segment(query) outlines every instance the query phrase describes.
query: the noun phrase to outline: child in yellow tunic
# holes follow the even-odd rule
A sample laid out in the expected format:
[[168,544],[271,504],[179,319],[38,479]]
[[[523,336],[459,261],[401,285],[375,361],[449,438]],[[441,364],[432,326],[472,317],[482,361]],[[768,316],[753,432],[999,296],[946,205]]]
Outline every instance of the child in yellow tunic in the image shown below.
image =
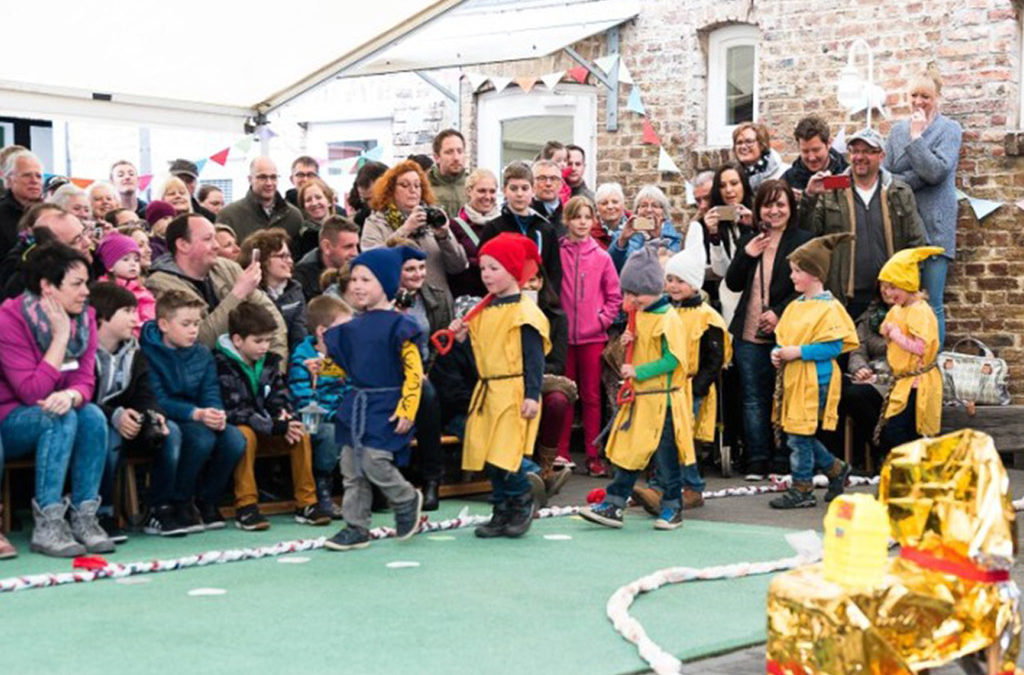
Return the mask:
[[490,522],[477,527],[475,535],[485,538],[502,536],[519,537],[529,530],[535,507],[522,457],[532,454],[539,427],[541,389],[544,367],[544,355],[551,349],[548,320],[534,302],[520,293],[520,286],[533,276],[542,262],[536,245],[525,236],[503,232],[480,247],[481,278],[492,299],[486,308],[467,322],[457,318],[450,326],[460,341],[469,335],[479,377],[470,402],[463,445],[463,469],[471,471],[485,470],[492,483],[492,516]]
[[776,345],[771,356],[773,366],[783,369],[783,398],[773,411],[773,419],[787,435],[793,484],[787,492],[770,502],[770,507],[782,509],[816,506],[812,482],[815,470],[822,470],[830,478],[824,500],[828,502],[843,493],[850,470],[849,465],[833,456],[815,436],[819,423],[824,430],[834,430],[837,424],[841,373],[835,361],[839,354],[851,351],[859,345],[855,326],[842,304],[824,289],[832,251],[837,244],[853,237],[848,232],[816,238],[802,245],[787,257],[795,290],[802,295],[787,306],[776,327]]
[[658,476],[664,489],[661,501],[661,512],[655,523],[655,529],[672,530],[682,525],[681,480],[680,466],[694,464],[692,414],[687,377],[689,366],[689,342],[685,327],[667,297],[662,296],[664,273],[659,262],[656,245],[649,245],[630,256],[619,275],[626,309],[636,311],[635,335],[625,333],[625,340],[634,342],[633,361],[640,365],[624,364],[621,373],[623,378],[633,381],[635,399],[621,407],[614,419],[606,447],[607,458],[615,467],[615,474],[604,501],[595,507],[585,507],[579,514],[586,519],[608,527],[622,528],[623,510],[639,475],[654,456]]
[[882,440],[888,449],[920,437],[936,435],[940,431],[942,396],[942,379],[935,363],[940,349],[938,324],[933,309],[919,291],[920,283],[919,263],[932,255],[940,255],[945,250],[939,247],[919,247],[899,251],[884,265],[879,274],[883,296],[892,305],[879,330],[887,340],[887,360],[892,370],[894,382],[882,414],[886,423]]
[[[705,272],[705,255],[702,248],[694,249],[690,248],[676,253],[668,260],[665,270],[665,291],[686,329],[689,342],[690,366],[688,371],[689,387],[685,388],[694,416],[693,428],[695,441],[713,442],[717,410],[716,385],[722,367],[731,360],[731,340],[724,320],[704,299],[701,293]],[[704,503],[703,495],[706,485],[696,463],[682,467],[682,503],[684,510],[702,507]],[[632,497],[653,515],[660,515],[661,488],[656,474],[646,488],[635,488]]]

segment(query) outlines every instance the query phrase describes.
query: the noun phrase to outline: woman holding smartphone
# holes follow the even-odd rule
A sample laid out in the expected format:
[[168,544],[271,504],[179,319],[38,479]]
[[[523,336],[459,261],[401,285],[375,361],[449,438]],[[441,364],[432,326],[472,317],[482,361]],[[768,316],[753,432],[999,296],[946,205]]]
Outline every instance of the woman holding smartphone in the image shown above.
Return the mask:
[[721,305],[721,314],[727,323],[731,322],[739,299],[739,294],[730,290],[723,281],[742,235],[753,226],[753,212],[751,208],[753,197],[745,172],[740,164],[729,162],[716,169],[712,182],[711,197],[712,206],[703,217],[703,235],[712,274],[722,281],[719,286],[719,298]]
[[627,258],[642,247],[651,238],[661,238],[661,246],[673,253],[678,252],[682,244],[681,237],[671,220],[671,208],[668,198],[661,189],[654,185],[647,185],[640,189],[634,201],[634,216],[626,220],[620,229],[613,234],[611,244],[608,249],[617,271],[621,270]]
[[775,370],[771,363],[771,351],[775,344],[775,327],[784,309],[796,296],[786,258],[790,253],[813,236],[799,227],[794,193],[782,180],[766,180],[758,190],[753,211],[757,216],[758,228],[748,228],[739,240],[725,278],[727,288],[742,295],[728,327],[733,337],[734,357],[741,383],[743,422],[746,441],[747,480],[761,480],[773,469],[785,473],[788,469],[788,461],[783,453],[774,458],[773,435],[771,420]]

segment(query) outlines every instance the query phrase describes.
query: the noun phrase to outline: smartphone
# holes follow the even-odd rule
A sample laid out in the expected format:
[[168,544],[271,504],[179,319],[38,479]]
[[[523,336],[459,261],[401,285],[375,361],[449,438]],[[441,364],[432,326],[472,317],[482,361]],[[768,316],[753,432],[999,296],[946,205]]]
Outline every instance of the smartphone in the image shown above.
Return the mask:
[[254,263],[259,263],[261,256],[261,249],[257,248],[253,248],[251,256],[251,261]]
[[837,190],[851,187],[851,180],[849,175],[843,174],[844,175],[827,176],[823,178],[823,186],[825,190]]
[[723,205],[716,207],[715,206],[716,212],[719,216],[720,220],[735,222],[737,219],[737,210],[735,205]]
[[654,230],[655,228],[653,221],[641,216],[635,216],[633,219],[633,230],[640,231],[649,232]]

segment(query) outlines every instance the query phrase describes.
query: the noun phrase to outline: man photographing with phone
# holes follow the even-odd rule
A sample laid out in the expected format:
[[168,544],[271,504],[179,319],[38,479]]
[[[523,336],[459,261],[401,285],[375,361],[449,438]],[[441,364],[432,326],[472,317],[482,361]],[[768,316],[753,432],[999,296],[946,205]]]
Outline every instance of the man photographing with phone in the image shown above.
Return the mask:
[[827,189],[826,178],[832,174],[820,171],[810,179],[800,204],[800,225],[816,236],[847,231],[855,235],[854,241],[840,243],[834,251],[826,287],[838,299],[844,303],[850,316],[855,318],[862,314],[875,295],[877,274],[886,261],[897,251],[926,244],[913,193],[909,186],[894,177],[881,166],[884,159],[884,138],[876,131],[869,128],[857,132],[848,141],[850,168],[843,175],[851,181],[846,188],[836,185],[836,189]]

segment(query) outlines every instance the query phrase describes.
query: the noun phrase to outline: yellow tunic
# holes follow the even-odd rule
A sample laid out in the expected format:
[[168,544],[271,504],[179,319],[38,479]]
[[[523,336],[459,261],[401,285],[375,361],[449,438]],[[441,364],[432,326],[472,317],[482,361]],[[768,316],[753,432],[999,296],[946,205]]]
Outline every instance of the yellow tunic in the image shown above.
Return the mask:
[[[937,318],[926,300],[920,299],[907,306],[893,305],[886,316],[885,321],[895,323],[904,334],[922,339],[925,344],[923,356],[917,356],[903,349],[894,342],[888,342],[886,358],[896,378],[901,373],[915,370],[936,360],[939,349]],[[942,398],[942,376],[936,367],[917,378],[916,421],[917,432],[925,436],[936,436],[940,430]],[[915,378],[908,377],[895,380],[885,415],[887,419],[900,413],[906,408]]]
[[[686,330],[677,313],[670,309],[664,313],[638,312],[636,316],[636,332],[633,359],[633,364],[643,364],[659,360],[662,356],[662,336],[666,339],[669,350],[679,363],[673,372],[634,382],[636,396],[633,403],[622,406],[617,413],[606,446],[606,456],[614,465],[627,470],[643,470],[658,447],[667,412],[666,407],[670,403],[675,438],[680,463],[686,465],[695,463],[692,424],[692,402],[687,375],[689,368],[689,343]],[[626,430],[621,427],[627,419],[631,422]],[[670,380],[672,391],[666,394]]]
[[[724,364],[728,364],[732,357],[731,337],[724,320],[719,313],[705,302],[695,307],[680,307],[676,310],[688,332],[689,342],[690,367],[688,373],[688,378],[694,377],[700,369],[700,341],[710,325],[722,330],[724,342]],[[713,442],[717,409],[717,386],[712,384],[699,409],[694,425],[694,437],[701,442]],[[686,388],[689,405],[688,410],[692,410],[692,386]]]
[[531,455],[539,428],[540,414],[529,420],[522,417],[521,410],[525,395],[521,326],[528,325],[536,329],[542,337],[545,355],[551,349],[548,320],[532,300],[522,297],[519,302],[490,306],[469,321],[468,326],[472,349],[480,379],[473,392],[465,431],[462,466],[463,470],[480,471],[488,463],[508,471],[518,471],[523,455]]
[[[786,307],[776,327],[776,341],[781,346],[797,346],[842,340],[842,354],[856,349],[859,344],[854,324],[842,305],[834,297],[795,300]],[[797,359],[784,364],[783,384],[784,388],[781,410],[773,410],[773,419],[781,419],[783,432],[801,435],[814,435],[819,423],[819,397],[816,362],[808,360]],[[826,404],[821,419],[821,427],[826,430],[834,430],[837,426],[842,374],[837,364],[833,359]]]

